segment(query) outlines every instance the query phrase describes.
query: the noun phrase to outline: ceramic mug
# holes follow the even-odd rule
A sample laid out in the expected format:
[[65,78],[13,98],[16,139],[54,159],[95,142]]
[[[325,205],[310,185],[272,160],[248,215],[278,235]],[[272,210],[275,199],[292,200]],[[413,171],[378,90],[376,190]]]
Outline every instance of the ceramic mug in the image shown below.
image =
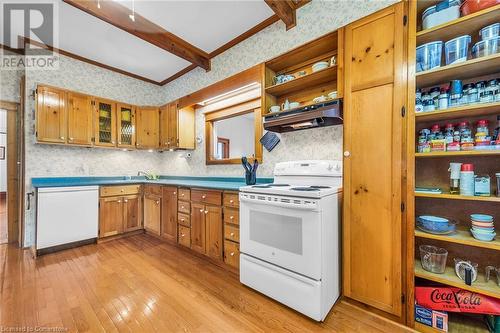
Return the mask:
[[269,110],[271,113],[275,113],[280,111],[281,109],[282,108],[278,105],[274,105],[272,106],[271,106]]

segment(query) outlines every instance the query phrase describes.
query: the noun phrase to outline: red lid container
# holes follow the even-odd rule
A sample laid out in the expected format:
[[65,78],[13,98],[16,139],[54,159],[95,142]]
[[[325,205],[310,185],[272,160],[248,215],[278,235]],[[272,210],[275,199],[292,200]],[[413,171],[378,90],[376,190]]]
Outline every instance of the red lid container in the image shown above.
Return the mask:
[[440,126],[438,124],[434,124],[432,127],[432,131],[439,131],[440,130]]
[[461,167],[461,171],[474,171],[474,167],[473,164],[462,164]]
[[446,125],[447,130],[448,128],[452,128],[455,126],[453,124],[449,123],[447,124]]
[[480,120],[477,122],[477,126],[482,126],[480,125],[484,126],[487,126],[488,124],[488,120]]

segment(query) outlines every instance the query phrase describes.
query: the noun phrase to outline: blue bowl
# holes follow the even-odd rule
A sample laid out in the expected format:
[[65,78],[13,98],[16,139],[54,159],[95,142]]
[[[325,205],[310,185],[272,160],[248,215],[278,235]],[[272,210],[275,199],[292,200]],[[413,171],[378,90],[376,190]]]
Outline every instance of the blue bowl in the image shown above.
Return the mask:
[[484,228],[476,227],[472,227],[471,231],[472,230],[478,233],[485,234],[490,234],[495,233],[495,229],[491,228]]
[[417,219],[417,227],[426,232],[432,233],[443,234],[451,233],[455,231],[456,227],[456,222],[450,220],[445,218],[432,216],[419,216]]
[[496,234],[497,233],[478,233],[471,229],[471,233],[472,233],[475,239],[482,241],[491,241],[495,238]]
[[472,220],[480,222],[492,222],[493,220],[493,216],[484,214],[471,214],[470,217]]

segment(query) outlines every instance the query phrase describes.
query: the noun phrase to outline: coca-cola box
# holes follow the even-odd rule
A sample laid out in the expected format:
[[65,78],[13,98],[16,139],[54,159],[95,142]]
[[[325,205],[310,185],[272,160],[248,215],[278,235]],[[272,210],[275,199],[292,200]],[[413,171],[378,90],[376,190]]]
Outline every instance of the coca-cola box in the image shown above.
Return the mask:
[[480,294],[458,288],[448,287],[415,287],[415,298],[418,305],[434,310],[442,311],[470,313],[496,315],[500,315],[500,300],[495,298]]

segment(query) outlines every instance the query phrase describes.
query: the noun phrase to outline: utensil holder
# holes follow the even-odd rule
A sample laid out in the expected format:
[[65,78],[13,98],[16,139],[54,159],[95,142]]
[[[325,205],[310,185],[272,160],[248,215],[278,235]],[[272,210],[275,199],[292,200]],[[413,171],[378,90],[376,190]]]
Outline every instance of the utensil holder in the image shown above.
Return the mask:
[[256,173],[254,172],[250,172],[246,171],[245,174],[245,180],[247,185],[255,185],[256,183]]

